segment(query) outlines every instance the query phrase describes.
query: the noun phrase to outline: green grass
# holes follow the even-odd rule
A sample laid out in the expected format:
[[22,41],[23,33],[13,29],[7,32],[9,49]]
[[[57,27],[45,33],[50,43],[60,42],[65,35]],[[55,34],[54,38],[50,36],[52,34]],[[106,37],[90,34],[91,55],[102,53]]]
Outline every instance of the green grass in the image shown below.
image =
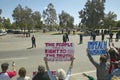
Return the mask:
[[[52,32],[47,32],[43,34],[55,35],[63,35],[62,32],[58,31],[50,31]],[[75,35],[82,34],[84,33],[82,32],[75,32]],[[70,35],[73,35],[73,32],[71,32]]]

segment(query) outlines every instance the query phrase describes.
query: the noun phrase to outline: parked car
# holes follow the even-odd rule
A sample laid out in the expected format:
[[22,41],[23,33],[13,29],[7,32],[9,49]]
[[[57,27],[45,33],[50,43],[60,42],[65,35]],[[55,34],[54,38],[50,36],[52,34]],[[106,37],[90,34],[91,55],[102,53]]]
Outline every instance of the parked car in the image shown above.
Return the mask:
[[0,30],[0,36],[5,35],[8,33],[5,31]]
[[23,34],[23,32],[19,31],[13,31],[14,34]]

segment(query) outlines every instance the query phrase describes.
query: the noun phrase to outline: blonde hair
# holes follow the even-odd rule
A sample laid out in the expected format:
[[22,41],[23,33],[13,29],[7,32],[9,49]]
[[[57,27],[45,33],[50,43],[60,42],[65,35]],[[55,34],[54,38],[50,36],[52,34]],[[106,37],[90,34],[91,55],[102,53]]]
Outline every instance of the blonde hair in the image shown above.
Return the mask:
[[120,77],[117,76],[113,76],[111,80],[120,80]]
[[65,79],[66,73],[63,69],[58,69],[56,73],[57,78],[60,79]]

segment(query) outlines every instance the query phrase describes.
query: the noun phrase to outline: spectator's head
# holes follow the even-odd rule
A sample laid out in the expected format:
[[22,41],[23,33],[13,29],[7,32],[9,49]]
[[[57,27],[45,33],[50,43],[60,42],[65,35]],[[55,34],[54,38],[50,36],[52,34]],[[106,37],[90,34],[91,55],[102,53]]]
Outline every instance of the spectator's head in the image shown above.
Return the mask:
[[4,73],[8,68],[9,64],[7,63],[3,63],[2,65],[1,63],[1,68]]
[[120,80],[120,77],[114,76],[113,76],[111,80]]
[[102,55],[101,57],[100,55],[100,63],[106,63],[107,61],[107,56]]
[[56,75],[58,79],[59,80],[64,80],[64,79],[66,75],[65,71],[62,69],[58,69],[56,73]]
[[20,68],[18,73],[20,77],[25,77],[26,75],[26,69],[23,67]]
[[45,67],[43,65],[39,65],[38,68],[38,72],[40,73],[44,73],[45,71]]

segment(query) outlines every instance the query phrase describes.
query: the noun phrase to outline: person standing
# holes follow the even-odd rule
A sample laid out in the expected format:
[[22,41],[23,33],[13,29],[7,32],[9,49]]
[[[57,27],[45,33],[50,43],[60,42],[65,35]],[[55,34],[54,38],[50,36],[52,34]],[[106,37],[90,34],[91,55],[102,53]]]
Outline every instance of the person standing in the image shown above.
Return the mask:
[[109,35],[110,39],[109,37],[109,42],[112,42],[113,34],[111,31]]
[[69,38],[68,33],[64,33],[66,34],[66,41],[69,41]]
[[11,80],[12,77],[16,76],[16,72],[15,65],[13,62],[12,67],[13,71],[8,71],[8,68],[9,64],[7,63],[2,63],[1,66],[2,72],[0,72],[0,80]]
[[63,34],[63,42],[66,42],[67,41],[66,36],[66,34]]
[[32,44],[32,48],[35,47],[36,49],[36,40],[34,36],[34,34],[31,38]]
[[105,36],[103,32],[101,37],[103,38],[100,40],[104,41],[104,36]]
[[80,41],[79,44],[82,44],[83,40],[83,35],[81,34],[78,36],[80,37]]
[[94,31],[93,36],[93,41],[97,40],[96,39],[96,33]]
[[116,40],[114,41],[118,42],[119,40],[119,35],[117,31],[116,36]]

